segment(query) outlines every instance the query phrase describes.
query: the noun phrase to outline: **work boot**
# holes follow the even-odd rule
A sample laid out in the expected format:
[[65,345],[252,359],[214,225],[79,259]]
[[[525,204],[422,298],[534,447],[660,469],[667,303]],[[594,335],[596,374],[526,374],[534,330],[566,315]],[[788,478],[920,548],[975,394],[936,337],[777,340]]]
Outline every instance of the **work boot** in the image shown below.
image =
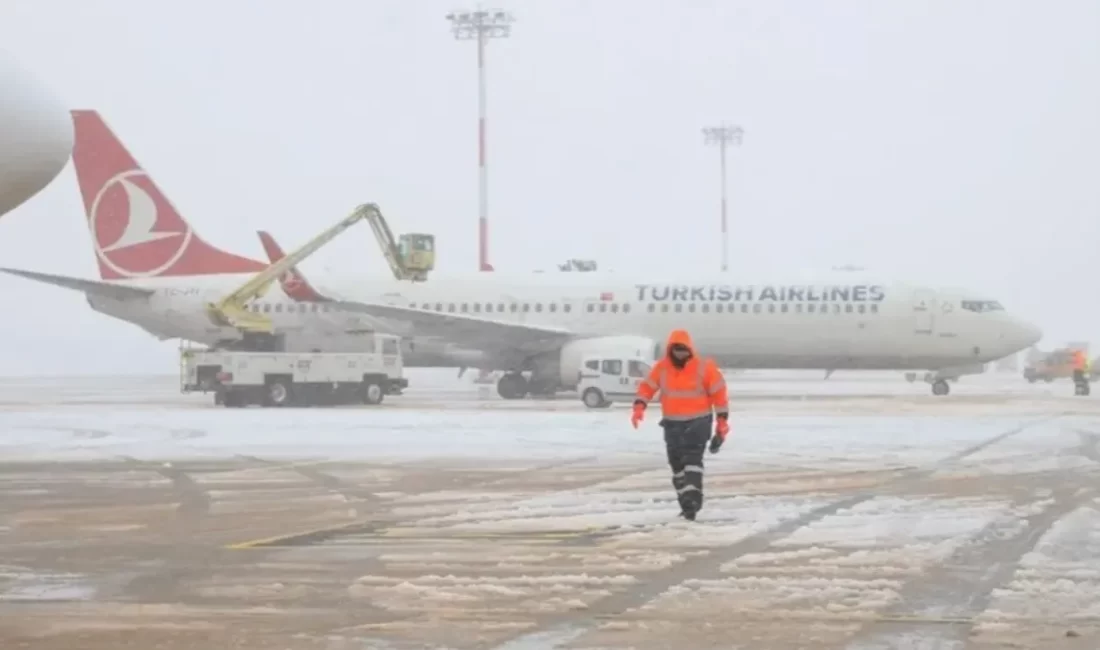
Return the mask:
[[679,516],[689,521],[695,521],[696,517],[696,511],[688,509],[681,511]]

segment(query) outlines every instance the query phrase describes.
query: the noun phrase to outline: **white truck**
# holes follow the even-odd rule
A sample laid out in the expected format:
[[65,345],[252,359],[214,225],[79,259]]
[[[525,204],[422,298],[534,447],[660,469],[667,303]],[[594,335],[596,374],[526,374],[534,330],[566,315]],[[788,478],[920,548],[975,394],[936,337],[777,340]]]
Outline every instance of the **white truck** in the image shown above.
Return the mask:
[[351,353],[277,352],[189,349],[181,350],[181,392],[215,392],[215,403],[228,407],[242,407],[254,404],[274,407],[328,405],[355,403],[380,404],[386,394],[399,394],[409,383],[403,376],[403,363],[399,337],[377,334],[364,339],[365,351]]
[[590,408],[607,408],[613,403],[633,403],[639,385],[647,376],[651,369],[650,363],[634,358],[586,357],[583,361],[577,388],[583,403]]

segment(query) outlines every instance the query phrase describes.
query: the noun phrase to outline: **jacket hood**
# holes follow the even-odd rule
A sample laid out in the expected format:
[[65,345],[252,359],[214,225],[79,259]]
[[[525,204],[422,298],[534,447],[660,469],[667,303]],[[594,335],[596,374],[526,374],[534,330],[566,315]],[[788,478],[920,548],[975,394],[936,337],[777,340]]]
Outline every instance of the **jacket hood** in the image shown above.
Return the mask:
[[693,357],[697,356],[690,334],[686,330],[678,329],[671,332],[667,340],[666,347],[666,351],[671,348],[672,345],[677,344],[684,345],[689,348]]

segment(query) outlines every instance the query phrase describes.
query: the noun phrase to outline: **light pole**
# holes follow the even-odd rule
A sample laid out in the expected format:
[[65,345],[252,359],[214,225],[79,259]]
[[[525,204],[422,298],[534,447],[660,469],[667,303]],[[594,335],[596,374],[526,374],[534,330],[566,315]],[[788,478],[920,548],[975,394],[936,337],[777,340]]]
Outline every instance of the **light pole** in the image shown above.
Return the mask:
[[722,256],[721,261],[721,272],[728,272],[728,262],[729,246],[727,224],[727,173],[726,152],[728,144],[741,145],[744,131],[741,127],[732,125],[723,125],[703,128],[705,143],[709,145],[717,144],[720,152],[721,213]]
[[496,9],[486,10],[479,8],[474,11],[447,14],[446,18],[451,24],[454,35],[457,40],[477,40],[478,86],[478,114],[479,168],[479,271],[493,271],[492,267],[488,260],[488,204],[487,187],[488,183],[486,141],[486,86],[485,49],[489,38],[504,38],[510,35],[511,24],[514,20],[513,16],[507,12]]

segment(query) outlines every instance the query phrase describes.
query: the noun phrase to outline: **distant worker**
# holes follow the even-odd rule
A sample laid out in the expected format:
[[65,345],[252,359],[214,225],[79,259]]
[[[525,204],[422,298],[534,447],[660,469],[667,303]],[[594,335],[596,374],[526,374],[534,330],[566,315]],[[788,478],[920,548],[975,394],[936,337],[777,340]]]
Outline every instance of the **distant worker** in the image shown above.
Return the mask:
[[[668,338],[665,357],[657,360],[646,380],[639,385],[630,421],[636,430],[648,404],[659,391],[662,417],[659,423],[663,429],[668,460],[672,473],[672,481],[681,509],[680,516],[693,522],[703,503],[703,456],[709,438],[711,454],[717,453],[729,432],[729,409],[726,381],[712,358],[698,358],[689,335],[686,330],[673,330]],[[715,436],[711,437],[711,427],[715,426]]]
[[1078,394],[1080,394],[1082,387],[1088,386],[1089,381],[1088,377],[1090,362],[1084,350],[1078,349],[1073,351],[1072,363],[1074,384],[1078,387]]

